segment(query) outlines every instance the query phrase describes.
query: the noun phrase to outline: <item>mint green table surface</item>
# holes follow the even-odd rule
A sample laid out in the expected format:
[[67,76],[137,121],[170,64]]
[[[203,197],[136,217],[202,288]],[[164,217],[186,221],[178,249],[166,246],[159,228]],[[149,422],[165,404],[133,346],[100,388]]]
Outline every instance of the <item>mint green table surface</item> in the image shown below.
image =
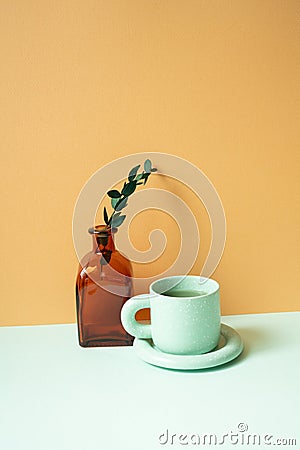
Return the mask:
[[[215,434],[220,440],[223,434],[232,433],[238,436],[257,433],[263,438],[266,434],[273,435],[268,446],[260,444],[260,448],[274,448],[275,439],[294,438],[300,447],[299,424],[300,334],[300,313],[277,313],[256,315],[222,316],[222,322],[235,328],[241,334],[245,347],[244,352],[235,360],[218,368],[189,372],[171,371],[146,364],[136,356],[132,347],[82,349],[77,343],[76,325],[59,325],[0,328],[0,449],[7,450],[143,450],[195,448],[217,448],[217,446],[190,445],[191,435]],[[258,448],[251,446],[228,444],[218,448]],[[181,434],[188,443],[184,445],[178,441]],[[243,432],[242,423],[249,429]],[[173,434],[173,445],[170,440]]]

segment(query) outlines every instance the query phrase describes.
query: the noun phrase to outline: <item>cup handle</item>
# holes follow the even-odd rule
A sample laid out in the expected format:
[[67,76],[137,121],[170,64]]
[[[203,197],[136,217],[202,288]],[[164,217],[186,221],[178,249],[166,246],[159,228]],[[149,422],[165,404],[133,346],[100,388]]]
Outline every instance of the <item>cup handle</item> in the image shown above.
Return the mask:
[[142,324],[135,320],[135,315],[139,310],[150,307],[150,294],[141,294],[133,297],[128,300],[123,306],[121,312],[121,321],[125,330],[130,334],[135,337],[144,339],[148,339],[152,337],[150,324]]

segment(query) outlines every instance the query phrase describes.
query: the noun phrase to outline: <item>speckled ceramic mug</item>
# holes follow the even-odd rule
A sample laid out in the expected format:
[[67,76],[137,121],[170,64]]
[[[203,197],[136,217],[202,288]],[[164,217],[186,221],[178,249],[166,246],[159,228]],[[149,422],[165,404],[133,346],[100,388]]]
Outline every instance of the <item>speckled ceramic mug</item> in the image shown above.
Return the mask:
[[[162,351],[167,353],[189,355],[206,353],[215,348],[219,342],[220,334],[220,310],[219,285],[215,280],[197,276],[173,276],[155,281],[150,286],[150,293],[134,296],[124,304],[121,313],[121,320],[126,332],[138,338],[147,339],[152,338],[154,344]],[[138,311],[145,308],[150,308],[151,324],[142,324],[135,320],[135,316]]]

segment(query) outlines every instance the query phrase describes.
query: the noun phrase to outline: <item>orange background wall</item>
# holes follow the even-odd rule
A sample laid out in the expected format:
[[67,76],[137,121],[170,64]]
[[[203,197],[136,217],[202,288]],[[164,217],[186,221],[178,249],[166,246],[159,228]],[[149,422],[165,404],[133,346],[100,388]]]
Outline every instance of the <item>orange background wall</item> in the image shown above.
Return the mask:
[[[226,212],[228,231],[224,255],[213,276],[221,283],[223,314],[298,310],[299,276],[299,123],[300,34],[298,1],[260,0],[243,1],[189,0],[59,0],[55,1],[13,0],[1,3],[0,21],[1,37],[1,178],[1,275],[0,320],[2,325],[74,322],[74,281],[77,262],[73,248],[71,229],[73,207],[81,187],[98,168],[112,160],[131,153],[146,151],[161,151],[184,157],[199,167],[212,181],[221,198]],[[135,237],[142,249],[148,230],[138,225],[142,218],[137,217]],[[176,229],[163,216],[161,222],[167,226],[168,241],[174,244],[177,240]],[[181,193],[187,202],[193,203],[192,193]],[[201,223],[201,208],[191,204]],[[159,220],[155,215],[149,229]],[[153,178],[151,186],[161,181]]]

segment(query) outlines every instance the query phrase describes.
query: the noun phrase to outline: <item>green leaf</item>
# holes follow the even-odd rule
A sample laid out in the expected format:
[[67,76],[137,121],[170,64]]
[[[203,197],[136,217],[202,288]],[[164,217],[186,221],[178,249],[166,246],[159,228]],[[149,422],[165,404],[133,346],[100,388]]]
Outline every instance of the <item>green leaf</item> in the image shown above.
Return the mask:
[[122,190],[122,195],[123,195],[127,197],[133,193],[135,191],[136,187],[136,181],[130,181],[128,184],[127,182],[125,186]]
[[146,173],[150,173],[151,172],[152,164],[150,160],[151,159],[147,159],[144,163],[144,169]]
[[107,195],[112,198],[119,198],[121,197],[121,193],[119,191],[115,190],[111,190],[107,192]]
[[151,172],[157,172],[157,168],[151,168]]
[[135,166],[133,169],[131,169],[128,175],[128,180],[131,181],[135,179],[133,178],[135,178],[138,171],[140,167],[140,165]]
[[116,217],[115,216],[113,217],[111,225],[113,226],[111,227],[118,227],[122,224],[126,217],[125,215],[120,215]]
[[103,212],[104,221],[106,224],[107,226],[109,221],[107,211],[105,206]]
[[141,180],[143,177],[143,173],[140,173],[142,174],[137,175],[136,180],[137,181]]
[[111,198],[111,205],[114,210],[116,205],[119,201],[119,198]]
[[115,209],[116,211],[120,211],[127,206],[128,197],[126,197],[122,199],[119,199],[116,205],[115,204]]
[[114,220],[121,215],[121,212],[116,212],[118,213],[114,213],[112,217],[112,220]]
[[112,220],[120,215],[122,213],[116,213],[114,212],[111,216],[109,220],[108,226],[109,224],[111,227]]
[[144,179],[144,186],[146,184],[148,179],[150,175],[150,173],[146,173],[148,174],[145,174]]

